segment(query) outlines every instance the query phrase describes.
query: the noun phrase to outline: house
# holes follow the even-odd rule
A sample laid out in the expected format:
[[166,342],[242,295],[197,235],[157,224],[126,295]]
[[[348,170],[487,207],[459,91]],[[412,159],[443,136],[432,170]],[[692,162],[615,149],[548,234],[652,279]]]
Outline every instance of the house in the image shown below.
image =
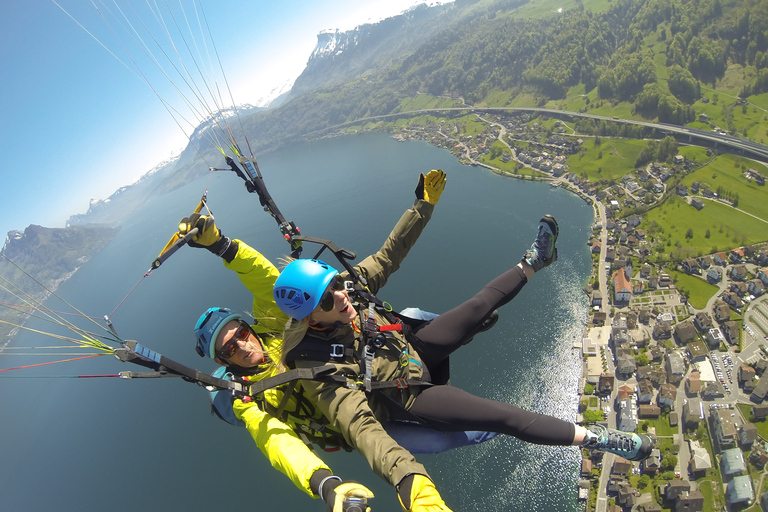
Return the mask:
[[632,294],[632,288],[623,268],[621,268],[613,273],[614,301],[618,303],[627,303],[630,301]]
[[650,404],[653,399],[654,391],[653,385],[650,379],[646,378],[638,381],[637,393],[638,403],[643,404]]
[[685,492],[690,492],[691,488],[690,482],[683,480],[676,480],[671,481],[667,483],[663,492],[660,485],[659,491],[664,493],[665,498],[669,501],[673,501],[677,500],[680,495]]
[[636,368],[636,362],[633,356],[629,355],[624,355],[617,358],[616,370],[617,374],[624,375],[631,375],[635,372]]
[[677,395],[677,387],[672,384],[663,384],[660,388],[658,396],[658,403],[659,407],[665,407],[670,409],[674,409],[674,405]]
[[657,289],[659,286],[659,276],[657,275],[652,275],[648,277],[648,288],[651,289]]
[[671,322],[664,321],[660,322],[657,321],[653,329],[653,338],[658,340],[661,339],[670,339],[672,332],[672,326]]
[[738,295],[741,299],[747,294],[748,290],[748,284],[745,282],[732,282],[728,290]]
[[705,205],[704,204],[701,200],[696,198],[692,198],[691,201],[691,206],[692,206],[698,210],[702,210],[703,209]]
[[727,484],[726,493],[726,498],[731,505],[750,502],[754,498],[754,494],[750,476],[744,475],[735,477]]
[[661,408],[655,405],[649,404],[643,404],[638,406],[638,418],[659,418],[661,414]]
[[638,423],[638,418],[637,411],[634,405],[633,400],[629,398],[626,398],[618,401],[617,410],[617,429],[627,432],[633,432],[637,429]]
[[740,327],[738,322],[732,321],[727,321],[722,324],[722,329],[723,337],[729,344],[734,345],[738,345],[740,338]]
[[600,291],[601,290],[594,290],[592,293],[591,305],[594,306],[601,306],[603,301],[602,299],[602,295]]
[[632,285],[632,292],[634,295],[638,295],[643,293],[644,291],[644,285],[642,281],[635,281]]
[[699,425],[700,421],[704,420],[704,410],[702,402],[699,398],[690,398],[683,406],[683,423],[685,428],[696,429]]
[[746,265],[741,264],[731,266],[730,276],[732,280],[745,281],[747,278],[747,272]]
[[710,267],[707,272],[707,280],[711,283],[719,283],[722,279],[722,270],[717,267]]
[[727,449],[722,452],[721,467],[723,474],[727,476],[731,476],[743,474],[746,470],[746,464],[741,449],[737,447]]
[[708,269],[712,266],[713,262],[713,258],[709,255],[706,255],[699,258],[698,261],[700,268],[704,269]]
[[765,290],[765,286],[760,279],[751,279],[748,284],[748,292],[753,295],[757,297],[763,294]]
[[623,485],[620,485],[617,493],[616,500],[618,504],[625,508],[631,509],[636,503],[639,496],[639,491],[631,486],[628,482]]
[[648,263],[644,263],[641,267],[640,272],[640,277],[642,278],[646,278],[651,274],[652,270],[652,266]]
[[721,447],[725,448],[735,446],[737,438],[737,432],[734,424],[730,416],[726,411],[727,410],[718,409],[711,412],[711,420],[714,432]]
[[728,257],[725,252],[718,252],[714,254],[713,259],[714,263],[721,266],[726,266],[728,262]]
[[717,322],[726,322],[730,320],[731,313],[730,308],[727,303],[721,300],[717,300],[713,305],[713,314]]
[[701,391],[701,387],[700,372],[696,371],[691,371],[686,381],[686,393],[690,396],[696,396]]
[[[762,281],[765,286],[768,286],[768,268],[762,268],[758,270],[757,277],[758,278]],[[761,248],[761,254],[764,249],[768,249],[768,246]]]
[[761,403],[765,398],[768,393],[768,378],[764,377],[759,379],[757,383],[750,396],[750,400],[756,403]]
[[757,427],[752,423],[746,423],[738,429],[739,435],[739,442],[742,446],[747,447],[751,446],[758,438]]
[[[768,462],[768,454],[765,449],[763,443],[757,443],[752,445],[752,449],[749,455],[749,459],[756,467],[763,468]],[[765,510],[766,508],[762,508]]]
[[712,464],[710,455],[707,449],[704,448],[696,441],[690,439],[689,444],[690,453],[691,457],[689,465],[691,470],[697,478],[704,472],[712,468]]
[[615,376],[612,374],[604,373],[600,375],[598,385],[597,394],[601,396],[608,396],[612,394],[614,388],[615,382]]
[[592,461],[589,459],[584,459],[582,460],[581,471],[581,476],[585,478],[587,478],[591,476],[592,468]]
[[694,325],[700,332],[705,332],[713,327],[714,325],[712,318],[707,312],[698,312],[695,316],[694,321]]
[[732,292],[724,292],[722,298],[725,303],[735,310],[740,310],[744,305],[742,300],[736,293]]
[[675,334],[679,344],[686,344],[690,342],[698,339],[698,334],[692,322],[685,321],[687,322],[682,322],[675,325]]
[[627,475],[631,471],[632,467],[632,463],[624,458],[616,456],[614,464],[611,470],[611,475]]
[[744,252],[742,248],[735,248],[730,251],[728,255],[729,260],[734,263],[743,263],[745,260],[745,256]]
[[709,353],[707,348],[705,344],[701,341],[695,341],[690,343],[685,347],[688,351],[691,362],[697,362],[704,361]]
[[711,348],[716,348],[720,346],[725,340],[723,333],[720,328],[711,328],[707,333],[706,338],[707,342]]
[[690,257],[683,260],[682,264],[682,268],[686,273],[691,274],[700,274],[701,272],[699,267],[698,262],[695,258]]
[[665,367],[667,375],[668,382],[676,384],[680,382],[685,374],[685,365],[682,357],[679,353],[673,352],[667,354]]
[[[744,387],[745,383],[749,383],[750,387],[753,388],[754,387],[753,382],[756,376],[756,372],[752,367],[745,365],[740,365],[738,373],[738,384],[740,387]],[[748,391],[750,392],[753,390],[751,389]],[[747,389],[744,390],[747,392]]]
[[660,451],[659,449],[653,449],[650,456],[641,463],[642,471],[648,473],[652,474],[656,474],[661,468]]
[[676,500],[674,510],[676,512],[698,512],[704,510],[704,495],[698,490],[681,493]]

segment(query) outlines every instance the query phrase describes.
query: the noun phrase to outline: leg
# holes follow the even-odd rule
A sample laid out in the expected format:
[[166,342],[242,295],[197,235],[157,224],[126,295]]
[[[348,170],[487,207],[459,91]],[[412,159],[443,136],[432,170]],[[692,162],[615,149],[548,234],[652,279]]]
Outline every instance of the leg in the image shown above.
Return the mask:
[[471,299],[425,325],[416,332],[419,342],[415,343],[417,349],[429,368],[435,368],[460,346],[466,343],[482,329],[483,322],[490,317],[494,310],[512,300],[535,272],[548,266],[557,259],[557,250],[555,246],[559,230],[555,219],[548,214],[540,219],[536,238],[531,247],[524,255],[520,263],[492,281]]
[[436,386],[426,389],[419,394],[409,411],[423,420],[434,429],[447,431],[480,430],[511,435],[529,443],[547,445],[579,445],[591,450],[599,450],[613,453],[630,460],[639,461],[649,457],[655,443],[651,436],[618,431],[597,425],[592,425],[589,429],[546,415],[530,412],[510,404],[486,399],[472,395],[458,388],[450,386]]
[[418,351],[429,367],[433,368],[470,338],[475,335],[482,324],[492,313],[495,309],[511,301],[519,292],[526,283],[527,279],[522,264],[519,264],[496,278],[478,292],[475,296],[449,311],[436,318],[415,331],[418,340],[415,344]]
[[574,443],[575,433],[575,426],[571,423],[549,416],[531,412],[507,403],[499,402],[478,397],[452,386],[435,386],[426,389],[417,397],[410,411],[436,429],[449,431],[478,430],[501,433],[514,436],[531,443],[549,445],[570,445]]

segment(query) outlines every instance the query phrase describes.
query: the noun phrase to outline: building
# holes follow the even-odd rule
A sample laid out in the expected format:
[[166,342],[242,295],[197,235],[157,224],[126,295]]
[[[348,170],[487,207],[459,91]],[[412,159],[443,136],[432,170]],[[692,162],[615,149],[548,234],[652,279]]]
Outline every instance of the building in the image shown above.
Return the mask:
[[745,475],[743,476],[736,476],[728,483],[726,491],[726,498],[731,505],[750,502],[754,498],[754,494],[750,477]]
[[741,449],[736,447],[722,451],[721,468],[724,474],[728,476],[741,475],[746,471],[746,464]]
[[735,446],[738,434],[731,418],[725,410],[718,409],[713,411],[711,415],[711,419],[715,434],[721,447],[726,448]]
[[684,376],[686,371],[685,365],[682,356],[676,352],[666,354],[666,359],[665,368],[667,375],[668,382],[675,384],[679,384]]

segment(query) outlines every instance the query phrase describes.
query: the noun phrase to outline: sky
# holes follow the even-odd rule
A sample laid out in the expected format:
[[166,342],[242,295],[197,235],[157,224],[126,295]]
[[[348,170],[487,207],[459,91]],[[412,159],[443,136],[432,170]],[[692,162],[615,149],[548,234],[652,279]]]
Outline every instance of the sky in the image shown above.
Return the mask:
[[[153,36],[162,41],[162,32],[146,5],[158,5],[164,13],[170,5],[175,17],[163,16],[172,34],[174,20],[183,28],[180,1],[191,26],[196,27],[193,0],[5,0],[0,3],[0,64],[5,71],[0,82],[0,153],[3,157],[2,180],[3,214],[0,218],[0,233],[24,229],[31,224],[63,228],[69,216],[87,211],[90,199],[105,199],[122,186],[130,184],[187,145],[186,126],[180,127],[158,97],[188,118],[169,81],[130,38],[125,17],[143,35],[142,22]],[[304,68],[322,30],[347,29],[398,14],[425,0],[195,0],[213,36],[207,54],[219,56],[224,74],[235,103],[254,103],[275,87],[297,77]],[[174,76],[160,51],[153,51],[166,74]],[[182,47],[184,38],[173,36],[174,43]],[[158,48],[143,34],[147,47]]]

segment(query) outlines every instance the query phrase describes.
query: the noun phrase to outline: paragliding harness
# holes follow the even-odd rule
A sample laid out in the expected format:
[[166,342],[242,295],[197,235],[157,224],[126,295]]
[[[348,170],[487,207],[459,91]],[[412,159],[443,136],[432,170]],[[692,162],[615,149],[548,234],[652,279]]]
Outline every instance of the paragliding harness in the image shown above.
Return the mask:
[[[181,364],[134,341],[128,340],[123,343],[123,347],[115,350],[115,357],[120,361],[133,363],[152,370],[152,372],[136,372],[128,371],[120,372],[120,378],[147,378],[180,377],[186,381],[196,383],[207,388],[211,394],[212,413],[230,424],[244,426],[234,415],[231,404],[236,398],[245,401],[256,401],[259,408],[274,417],[291,423],[295,431],[309,447],[314,443],[328,452],[343,448],[348,451],[352,450],[341,434],[327,428],[328,421],[323,417],[315,418],[315,409],[301,393],[294,393],[295,384],[300,380],[322,380],[336,368],[332,365],[312,368],[293,369],[259,381],[252,382],[241,378],[222,367],[211,376]],[[277,409],[264,398],[265,390],[287,386],[282,401]],[[295,411],[286,411],[290,396],[296,396],[297,406]]]
[[[406,394],[409,387],[428,387],[434,385],[421,379],[405,378],[383,381],[374,381],[372,375],[372,365],[376,351],[391,342],[393,332],[399,332],[411,344],[413,340],[412,329],[426,321],[401,316],[392,311],[391,307],[380,300],[368,289],[367,282],[348,261],[356,258],[356,254],[343,248],[339,248],[331,241],[312,237],[296,236],[295,240],[319,244],[323,246],[313,258],[318,259],[325,249],[330,250],[347,272],[350,279],[344,284],[354,303],[358,304],[362,327],[358,336],[358,350],[339,344],[330,344],[326,341],[308,335],[294,348],[288,354],[286,358],[289,364],[298,360],[307,360],[336,363],[358,363],[359,369],[357,378],[351,380],[344,376],[335,374],[322,376],[311,380],[334,382],[345,387],[362,390],[369,394],[374,394],[387,404],[391,420],[426,425],[423,420],[407,411],[400,403],[384,392],[395,388]],[[410,359],[407,348],[401,351],[399,365],[407,369]],[[379,325],[376,318],[377,311],[389,324]]]

